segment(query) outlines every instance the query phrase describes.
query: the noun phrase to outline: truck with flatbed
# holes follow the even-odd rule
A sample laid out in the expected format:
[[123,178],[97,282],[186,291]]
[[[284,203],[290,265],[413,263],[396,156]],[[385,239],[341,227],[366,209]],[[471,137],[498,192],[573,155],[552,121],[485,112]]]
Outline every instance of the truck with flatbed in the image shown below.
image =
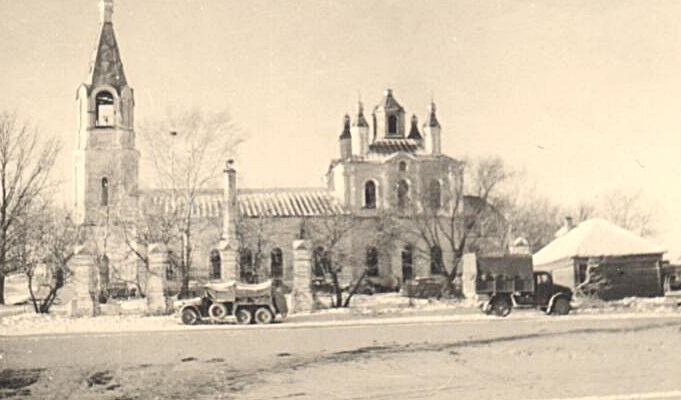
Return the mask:
[[277,314],[284,318],[288,311],[285,297],[280,288],[273,286],[271,281],[255,284],[248,284],[235,281],[221,282],[210,282],[201,287],[200,296],[191,299],[179,300],[174,303],[175,307],[179,312],[182,322],[188,325],[192,325],[204,320],[223,322],[233,318],[239,324],[248,324],[252,323],[265,324],[273,323]]

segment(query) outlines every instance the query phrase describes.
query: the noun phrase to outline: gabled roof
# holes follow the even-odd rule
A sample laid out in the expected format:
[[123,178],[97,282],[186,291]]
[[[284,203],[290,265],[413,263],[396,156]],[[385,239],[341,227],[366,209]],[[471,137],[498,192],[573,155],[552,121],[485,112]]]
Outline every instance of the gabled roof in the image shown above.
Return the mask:
[[663,254],[665,250],[648,240],[603,219],[595,218],[583,222],[573,229],[553,241],[536,253],[533,257],[534,265],[546,264],[566,258],[585,257],[621,256],[643,254]]
[[241,217],[307,217],[330,216],[345,214],[349,213],[330,192],[322,188],[305,188],[301,189],[243,189],[238,192],[238,203]]
[[[282,189],[239,189],[237,195],[237,201],[240,215],[247,218],[268,217],[310,217],[329,216],[347,214],[348,212],[328,190],[322,188]],[[154,189],[141,191],[140,202],[141,207],[158,207],[162,212],[169,213],[181,209],[186,205],[186,199],[182,198],[181,193],[173,190]],[[200,191],[195,197],[192,215],[197,218],[216,218],[221,216],[223,204],[224,194],[223,189],[206,189]]]
[[104,84],[112,86],[120,93],[123,87],[127,86],[127,82],[123,68],[119,50],[115,36],[112,22],[101,22],[97,44],[91,64],[88,81],[93,88]]

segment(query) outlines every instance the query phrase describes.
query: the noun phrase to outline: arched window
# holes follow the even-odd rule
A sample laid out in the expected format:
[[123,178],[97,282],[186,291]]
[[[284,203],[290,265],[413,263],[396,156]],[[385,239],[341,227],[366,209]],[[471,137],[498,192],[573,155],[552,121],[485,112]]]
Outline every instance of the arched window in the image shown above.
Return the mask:
[[379,275],[378,260],[378,250],[374,247],[368,247],[366,254],[366,261],[367,275],[371,277],[375,277]]
[[210,253],[210,279],[221,279],[221,259],[219,251],[214,249]]
[[413,279],[413,250],[411,246],[405,246],[401,253],[402,267],[402,272],[403,282]]
[[369,181],[365,183],[364,198],[364,202],[365,208],[370,209],[376,209],[376,185],[373,181]]
[[100,260],[99,271],[99,288],[100,286],[99,301],[101,303],[106,303],[108,296],[109,280],[110,272],[109,259],[107,255],[102,255]]
[[96,107],[96,127],[109,127],[114,126],[114,97],[109,91],[103,91],[98,93],[95,99]]
[[408,197],[409,187],[408,183],[404,180],[400,180],[397,185],[397,207],[400,209],[405,209],[408,204]]
[[104,206],[108,206],[109,202],[109,184],[108,179],[105,177],[101,179],[101,205]]
[[394,115],[390,115],[388,118],[388,134],[393,135],[394,135],[398,133],[397,125],[398,125],[397,121],[397,117]]
[[274,248],[271,252],[270,256],[271,260],[271,269],[270,267],[271,274],[272,279],[279,279],[283,278],[283,256],[282,252],[280,248]]
[[251,250],[246,248],[242,248],[239,252],[240,279],[240,280],[247,283],[254,283],[255,279],[253,268],[253,256]]
[[436,245],[431,248],[430,253],[430,264],[431,274],[444,274],[444,268],[442,251],[439,246]]
[[313,252],[313,274],[315,278],[323,278],[325,269],[327,265],[327,256],[325,251],[323,247],[319,246]]
[[398,171],[401,172],[405,172],[407,169],[407,163],[404,161],[400,161],[398,165]]
[[432,210],[439,210],[441,207],[441,186],[439,180],[432,180],[429,185],[429,205]]

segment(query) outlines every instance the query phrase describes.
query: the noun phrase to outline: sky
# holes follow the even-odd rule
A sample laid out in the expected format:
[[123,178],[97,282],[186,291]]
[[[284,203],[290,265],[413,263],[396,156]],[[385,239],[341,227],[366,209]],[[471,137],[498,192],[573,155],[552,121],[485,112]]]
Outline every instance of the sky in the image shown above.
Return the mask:
[[[136,122],[161,118],[168,107],[197,107],[216,111],[227,110],[248,139],[237,155],[240,187],[289,187],[320,186],[330,159],[338,156],[338,140],[344,113],[353,111],[359,96],[370,110],[389,86],[406,111],[423,121],[431,97],[437,104],[438,118],[443,128],[443,151],[457,159],[499,155],[512,167],[525,171],[528,186],[565,207],[594,200],[614,190],[640,192],[658,213],[658,240],[669,249],[681,249],[681,2],[641,0],[482,1],[274,0],[115,0],[114,25],[128,83],[135,89]],[[75,91],[86,78],[99,23],[98,0],[0,0],[0,109],[9,109],[36,123],[46,135],[59,136],[65,145],[57,166],[65,177],[71,170],[76,128]]]

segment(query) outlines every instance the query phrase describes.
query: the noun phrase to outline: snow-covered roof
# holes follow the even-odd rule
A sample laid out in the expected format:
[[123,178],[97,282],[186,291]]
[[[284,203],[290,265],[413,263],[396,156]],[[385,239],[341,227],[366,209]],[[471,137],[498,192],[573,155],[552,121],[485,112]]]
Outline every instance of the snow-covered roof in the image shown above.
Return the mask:
[[629,231],[600,218],[595,218],[583,222],[573,229],[553,241],[533,255],[533,262],[535,266],[549,263],[566,258],[583,257],[618,256],[641,254],[657,254],[666,252],[661,247],[652,242]]

